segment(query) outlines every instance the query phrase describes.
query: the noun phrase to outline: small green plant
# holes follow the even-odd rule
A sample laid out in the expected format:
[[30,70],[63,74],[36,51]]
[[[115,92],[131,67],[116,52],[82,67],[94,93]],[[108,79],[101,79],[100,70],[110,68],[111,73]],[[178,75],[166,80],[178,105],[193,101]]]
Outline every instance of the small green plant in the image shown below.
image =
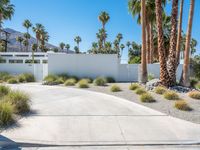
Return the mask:
[[12,118],[13,114],[13,107],[9,102],[1,101],[0,102],[0,126],[8,125],[12,120],[13,122],[13,116]]
[[29,73],[25,73],[20,75],[25,79],[25,82],[35,82],[35,78],[33,74]]
[[156,101],[155,100],[151,95],[152,94],[146,93],[145,93],[141,95],[140,98],[141,102],[147,103],[151,103]]
[[200,92],[196,91],[192,91],[188,93],[188,96],[194,99],[196,99],[200,100]]
[[147,93],[147,91],[146,90],[142,88],[138,88],[137,90],[136,88],[136,94],[141,95]]
[[166,91],[164,94],[164,98],[168,100],[178,100],[179,98],[178,94],[176,92],[172,91]]
[[10,84],[17,84],[18,82],[19,81],[15,78],[10,78],[7,82]]
[[107,77],[105,78],[107,83],[115,83],[116,82],[114,78],[112,77]]
[[19,75],[17,78],[18,78],[18,82],[21,83],[27,82],[26,81],[23,75]]
[[194,78],[192,78],[191,77],[190,82],[191,87],[195,87],[198,82],[198,79]]
[[20,91],[16,91],[18,90],[14,91],[11,91],[4,99],[4,101],[11,103],[14,107],[15,114],[16,113],[21,114],[26,113],[30,111],[30,99],[29,95]]
[[180,110],[185,111],[191,111],[192,109],[188,104],[186,101],[182,100],[178,101],[176,101],[174,105],[174,107]]
[[2,85],[0,85],[0,97],[2,97],[6,95],[10,92],[10,88],[6,86]]
[[195,87],[195,88],[200,90],[200,83],[197,83]]
[[139,84],[135,83],[133,85],[132,83],[129,87],[129,90],[135,90],[139,88],[141,86]]
[[45,82],[42,84],[47,85],[56,85],[60,84],[58,80],[58,76],[54,75],[49,75],[45,77],[43,81]]
[[148,74],[148,81],[153,80],[155,77],[153,74]]
[[93,85],[100,86],[105,86],[106,84],[106,79],[102,77],[99,77],[95,79],[93,83],[95,84]]
[[89,80],[83,79],[78,82],[78,87],[81,88],[89,88],[88,81]]
[[63,78],[61,77],[59,77],[55,82],[58,84],[63,84],[65,82]]
[[64,84],[66,86],[74,86],[75,85],[77,81],[73,78],[69,78],[71,79],[66,80]]
[[8,73],[6,72],[0,72],[0,80],[6,82],[11,78],[13,77]]
[[60,74],[58,75],[59,79],[62,79],[64,83],[69,77],[69,75],[65,73]]
[[120,92],[121,90],[121,88],[117,85],[112,85],[110,89],[111,92]]
[[92,83],[93,81],[93,79],[91,78],[84,78],[81,80],[87,80],[88,83]]
[[162,95],[168,90],[166,88],[161,86],[157,86],[154,90],[155,93],[158,94]]

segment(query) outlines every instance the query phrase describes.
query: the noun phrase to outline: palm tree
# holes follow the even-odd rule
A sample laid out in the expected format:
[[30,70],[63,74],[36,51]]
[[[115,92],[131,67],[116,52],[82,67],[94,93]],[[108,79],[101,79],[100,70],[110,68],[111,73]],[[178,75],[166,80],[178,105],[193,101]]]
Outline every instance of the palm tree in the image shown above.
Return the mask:
[[63,50],[64,50],[65,44],[66,43],[61,42],[59,45],[60,49]]
[[177,44],[176,51],[176,55],[177,67],[179,65],[180,57],[181,42],[182,34],[181,35],[182,29],[182,23],[183,9],[184,0],[181,0],[180,5],[179,21],[178,24],[178,31]]
[[28,45],[29,44],[27,39],[24,39],[22,43],[23,43],[24,47],[27,47]]
[[74,40],[77,44],[78,49],[79,49],[79,45],[82,40],[80,36],[76,36]]
[[47,41],[48,43],[49,37],[48,31],[47,33],[45,30],[42,32],[41,31],[40,37],[41,45],[40,46],[42,51],[45,52],[48,50],[45,45],[46,43]]
[[190,9],[188,21],[187,33],[186,37],[185,52],[184,57],[185,55],[183,69],[182,82],[181,80],[182,85],[186,86],[190,86],[189,77],[189,65],[190,45],[191,35],[193,22],[194,8],[195,2],[194,0],[190,0]]
[[[110,17],[108,13],[104,11],[100,13],[99,17],[98,17],[102,24],[102,29],[106,31],[105,28],[106,23],[109,21]],[[104,47],[105,45],[106,39],[103,39]]]
[[79,52],[79,50],[78,46],[75,46],[74,49],[76,54],[80,53]]
[[25,44],[26,42],[25,46],[26,44],[26,52],[28,52],[29,40],[31,37],[29,33],[24,33],[24,37],[26,41]]
[[123,35],[120,33],[118,33],[117,37],[116,37],[119,43],[120,43],[123,38]]
[[123,54],[123,50],[125,47],[125,45],[123,44],[120,45],[121,53],[121,57]]
[[67,53],[69,53],[70,45],[68,44],[66,44],[65,47],[67,49]]
[[23,26],[27,29],[27,33],[29,33],[29,28],[33,27],[32,26],[32,23],[27,19],[23,22]]
[[36,35],[36,40],[37,40],[36,44],[39,45],[39,40],[40,42],[41,35],[44,31],[45,30],[43,25],[38,23],[34,26],[36,27],[33,27],[33,31]]
[[23,50],[22,45],[23,39],[24,41],[23,37],[19,36],[17,36],[16,39],[16,41],[20,43],[20,48],[22,52]]
[[126,46],[128,47],[128,51],[131,45],[130,41],[129,40],[126,44]]
[[156,0],[156,23],[157,27],[158,41],[158,51],[159,55],[160,69],[160,80],[161,84],[168,87],[169,85],[169,76],[167,68],[166,57],[165,53],[164,40],[163,28],[162,19],[162,0]]
[[169,82],[170,86],[172,86],[176,84],[176,66],[177,68],[176,62],[177,64],[176,57],[176,50],[175,52],[177,41],[177,24],[178,8],[178,0],[173,0],[172,5],[171,22],[171,29],[170,40],[170,44],[168,60],[168,67],[167,65],[168,70],[170,83]]
[[38,49],[38,45],[37,44],[33,44],[32,47],[32,63],[34,63],[34,52]]
[[10,0],[1,0],[0,3],[0,34],[1,36],[1,32],[3,20],[6,20],[11,19],[11,18],[14,13],[14,5],[10,3]]

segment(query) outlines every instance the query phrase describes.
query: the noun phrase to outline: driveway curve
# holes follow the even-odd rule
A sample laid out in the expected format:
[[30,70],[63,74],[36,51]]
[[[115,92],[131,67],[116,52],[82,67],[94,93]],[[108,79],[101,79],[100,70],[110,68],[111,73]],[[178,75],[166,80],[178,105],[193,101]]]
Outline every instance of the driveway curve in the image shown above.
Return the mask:
[[91,145],[95,146],[102,145],[132,145],[136,144],[149,145],[153,144],[169,145],[173,144],[177,145],[182,144],[199,144],[200,140],[200,125],[174,118],[167,115],[151,109],[117,97],[95,92],[73,88],[69,88],[58,86],[43,86],[38,83],[34,83],[30,84],[26,84],[12,85],[12,88],[22,90],[30,94],[31,96],[33,113],[29,116],[23,118],[19,120],[17,126],[3,131],[0,135],[21,144],[36,144],[59,145]]

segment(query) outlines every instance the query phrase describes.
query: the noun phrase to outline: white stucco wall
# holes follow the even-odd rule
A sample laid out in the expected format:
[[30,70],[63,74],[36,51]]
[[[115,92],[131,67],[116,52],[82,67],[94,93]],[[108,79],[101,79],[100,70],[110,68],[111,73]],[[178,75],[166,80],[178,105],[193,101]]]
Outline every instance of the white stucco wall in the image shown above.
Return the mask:
[[88,77],[95,78],[98,76],[111,76],[115,78],[119,77],[118,76],[118,59],[117,55],[107,55],[101,54],[97,55],[89,54],[69,54],[57,53],[51,54],[52,53],[48,54],[48,73],[51,74],[56,74],[67,73],[71,75],[75,75],[79,77]]

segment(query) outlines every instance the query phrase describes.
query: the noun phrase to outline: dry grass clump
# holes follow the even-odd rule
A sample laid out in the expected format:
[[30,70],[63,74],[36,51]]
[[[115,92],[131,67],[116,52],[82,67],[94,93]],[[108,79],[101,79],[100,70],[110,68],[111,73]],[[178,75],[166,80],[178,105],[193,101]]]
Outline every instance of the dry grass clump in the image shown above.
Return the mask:
[[151,95],[150,93],[145,93],[140,96],[140,101],[146,103],[151,103],[155,102],[155,100]]
[[186,101],[182,100],[178,101],[176,101],[174,105],[174,107],[180,110],[187,111],[191,111],[192,109],[188,104]]
[[139,95],[141,95],[147,93],[147,91],[143,88],[139,88],[135,90],[137,91],[135,93]]
[[158,94],[162,95],[168,90],[166,88],[161,86],[157,86],[154,90],[155,93]]
[[120,92],[121,90],[121,88],[117,85],[112,85],[110,89],[111,92]]
[[75,85],[77,81],[73,78],[69,78],[71,79],[66,80],[64,84],[66,86],[74,86]]
[[200,100],[200,92],[196,91],[192,91],[188,93],[188,96],[194,99],[196,99]]
[[141,86],[139,84],[135,83],[133,85],[132,83],[129,87],[129,90],[135,90],[139,88]]
[[168,100],[178,100],[179,98],[178,94],[176,92],[172,91],[166,91],[164,94],[164,98]]
[[107,82],[105,78],[101,77],[98,77],[93,81],[94,85],[99,86],[105,86]]
[[9,102],[1,101],[0,102],[0,126],[4,126],[9,124],[12,120],[13,122],[13,111],[14,111],[13,107]]
[[6,86],[2,85],[0,85],[0,97],[2,97],[6,95],[10,92],[10,88]]
[[89,84],[87,79],[83,79],[78,82],[78,87],[81,88],[89,88]]

